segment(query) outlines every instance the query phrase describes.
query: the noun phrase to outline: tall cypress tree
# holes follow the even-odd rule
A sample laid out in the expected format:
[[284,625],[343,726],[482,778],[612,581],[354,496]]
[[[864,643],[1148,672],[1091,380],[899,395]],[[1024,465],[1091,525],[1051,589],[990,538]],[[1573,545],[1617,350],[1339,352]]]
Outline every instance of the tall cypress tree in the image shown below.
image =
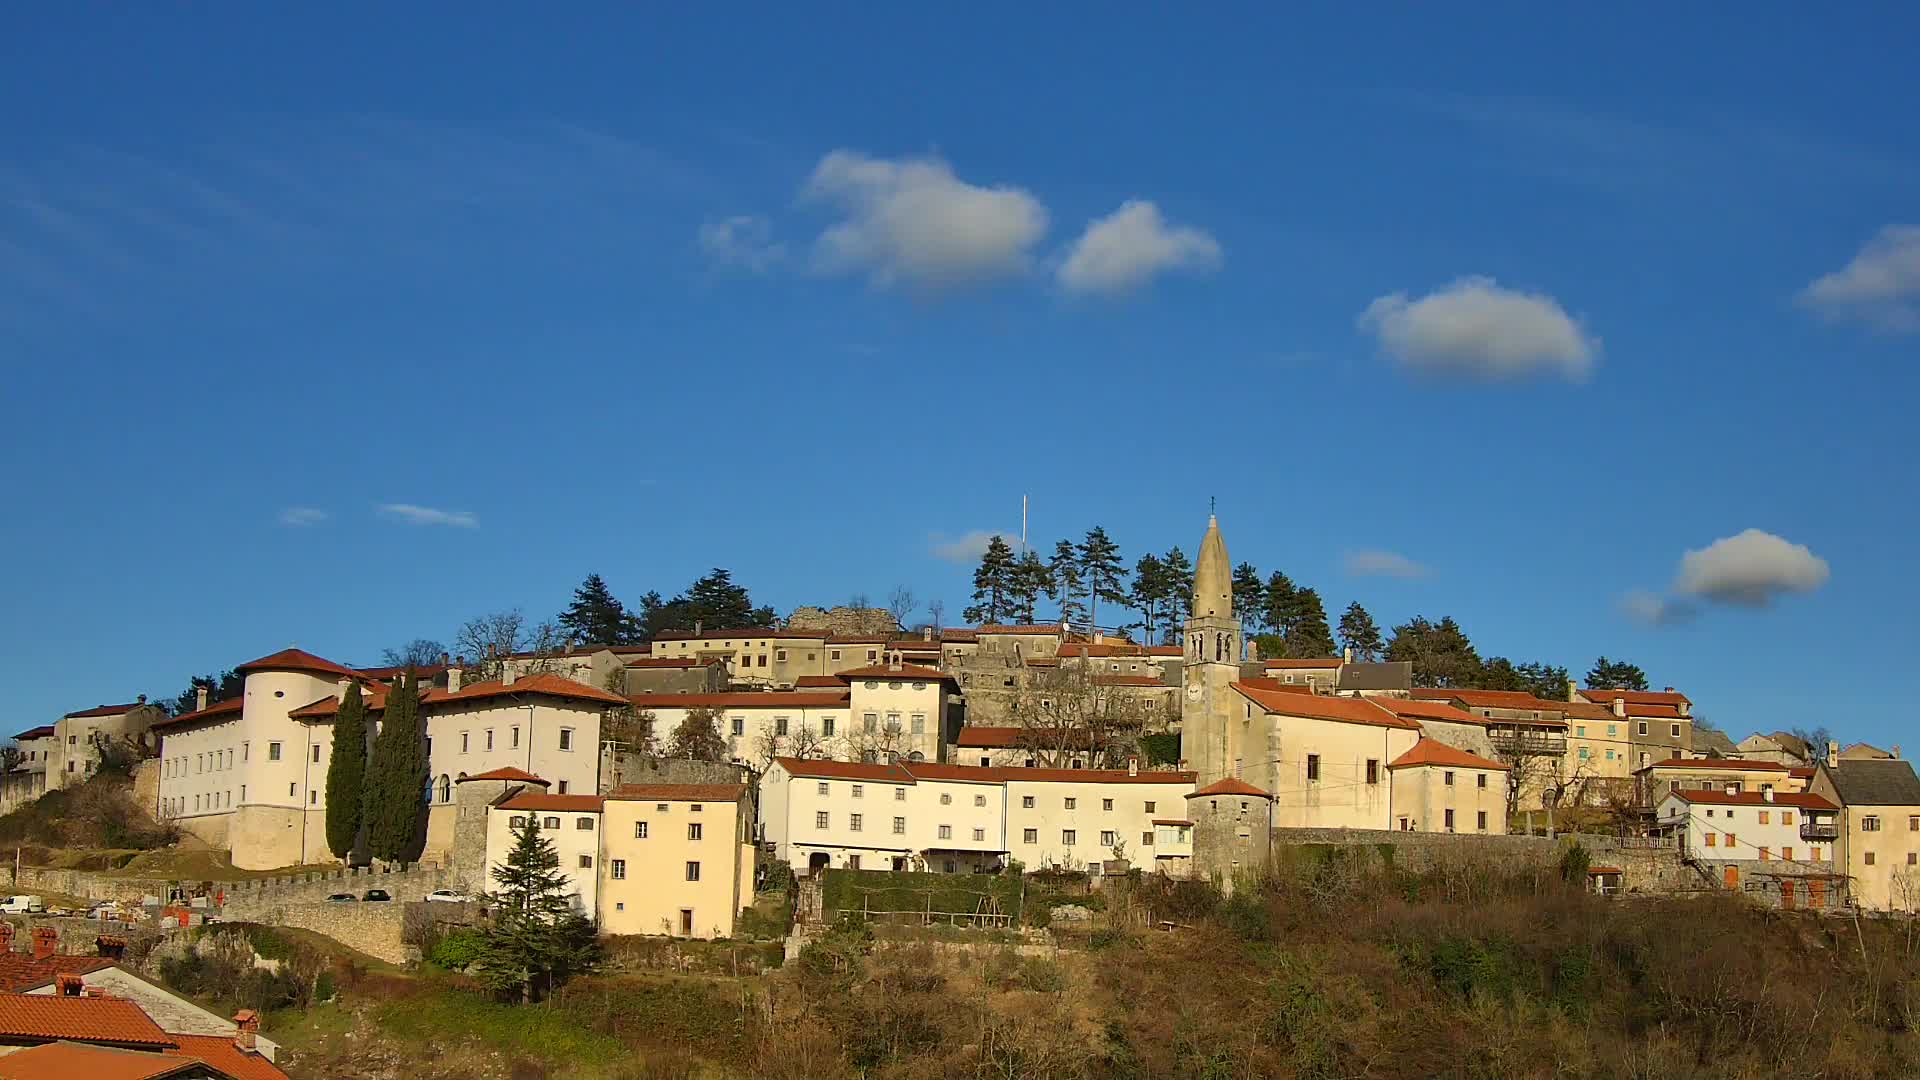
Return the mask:
[[418,683],[412,670],[407,671],[390,691],[367,771],[365,816],[370,850],[374,857],[391,862],[411,861],[419,853],[428,771],[424,732],[418,704]]
[[365,703],[358,682],[350,684],[339,708],[333,725],[333,746],[326,779],[326,835],[329,848],[334,856],[344,859],[351,854],[358,840],[363,822],[367,760]]

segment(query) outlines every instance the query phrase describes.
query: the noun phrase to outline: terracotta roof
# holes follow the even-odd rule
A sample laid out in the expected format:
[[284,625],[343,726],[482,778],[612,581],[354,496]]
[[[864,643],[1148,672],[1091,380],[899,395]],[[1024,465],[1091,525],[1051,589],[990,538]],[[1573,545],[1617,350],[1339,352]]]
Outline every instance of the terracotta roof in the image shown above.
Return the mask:
[[1686,759],[1672,758],[1642,766],[1643,770],[1667,768],[1701,770],[1729,770],[1755,772],[1790,772],[1787,765],[1766,761],[1699,758]]
[[1652,704],[1667,705],[1692,704],[1685,694],[1670,690],[1661,692],[1597,689],[1580,689],[1579,693],[1590,700],[1609,703],[1616,699],[1622,699],[1631,704]]
[[355,672],[341,665],[296,648],[288,648],[239,666],[234,670],[242,675],[254,671],[289,671],[334,676],[355,676]]
[[136,1003],[119,997],[69,997],[50,995],[0,994],[0,1041],[70,1040],[140,1047],[167,1048],[176,1044]]
[[1027,667],[1058,667],[1060,663],[1060,658],[1056,656],[1047,656],[1043,657],[1024,657],[1024,662]]
[[1060,625],[1050,624],[1028,625],[990,624],[977,627],[973,632],[978,635],[983,634],[1006,635],[1063,634]]
[[[511,684],[493,681],[470,684],[452,693],[440,687],[429,687],[421,696],[420,703],[423,708],[462,704],[506,697],[537,695],[610,704],[627,704],[627,699],[614,693],[586,685],[553,673],[541,673],[518,678]],[[287,714],[294,719],[323,719],[337,715],[340,703],[336,697],[329,696]],[[384,711],[388,687],[373,685],[365,688],[368,711]]]
[[643,784],[621,785],[605,798],[617,800],[640,801],[735,802],[743,798],[747,790],[745,784],[690,784],[651,783]]
[[1190,820],[1182,819],[1153,819],[1151,824],[1158,825],[1189,826],[1193,824]]
[[1635,705],[1630,703],[1628,709],[1628,717],[1636,719],[1689,719],[1681,714],[1678,707],[1665,705]]
[[1095,685],[1112,686],[1154,687],[1173,688],[1156,676],[1116,674],[1095,674],[1092,681]]
[[1775,804],[1812,810],[1838,810],[1838,806],[1818,795],[1808,792],[1771,792],[1771,799],[1767,798],[1767,794],[1759,791],[1732,793],[1715,790],[1689,790],[1681,789],[1668,793],[1689,802],[1706,803],[1721,805],[1750,805],[1762,807]]
[[1403,699],[1381,696],[1364,699],[1375,705],[1400,717],[1486,726],[1486,719],[1439,701]]
[[[398,678],[410,670],[407,665],[374,667],[358,669],[356,673],[360,677],[384,681]],[[435,663],[426,665],[414,665],[410,668],[416,676],[430,679],[448,671],[452,665]]]
[[1522,691],[1504,691],[1463,688],[1415,688],[1410,691],[1411,698],[1423,700],[1458,700],[1475,707],[1541,711],[1548,710],[1560,711],[1565,703],[1548,701]]
[[244,1051],[235,1046],[232,1035],[215,1035],[170,1033],[170,1037],[180,1045],[178,1053],[199,1059],[239,1080],[287,1080],[287,1074],[274,1063],[257,1052]]
[[1001,726],[967,725],[959,730],[954,745],[963,748],[1011,748],[1021,746],[1025,729],[1019,727]]
[[204,721],[229,719],[240,714],[244,707],[244,696],[235,697],[211,704],[205,709],[154,722],[149,729],[156,730]]
[[109,958],[58,954],[44,959],[36,959],[31,953],[15,952],[0,952],[0,993],[23,993],[54,983],[58,974],[85,974],[117,966],[117,962]]
[[1610,707],[1597,703],[1583,701],[1579,702],[1555,702],[1555,706],[1567,717],[1590,720],[1618,720],[1623,718],[1616,715]]
[[941,781],[998,784],[1004,782],[1001,774],[1004,770],[998,768],[927,762],[901,762],[902,767],[918,781]]
[[882,634],[839,634],[825,636],[824,640],[827,644],[854,645],[869,644],[880,645],[887,644],[893,640],[890,635]]
[[840,691],[844,691],[845,687],[838,678],[830,675],[807,675],[799,677],[796,681],[796,688],[830,688]]
[[733,628],[717,630],[707,630],[697,633],[690,631],[666,631],[654,635],[654,640],[692,640],[741,639],[749,640],[783,638],[823,639],[825,635],[819,632],[793,631],[768,628]]
[[969,644],[977,642],[977,631],[970,628],[950,628],[942,631],[939,640],[942,644]]
[[[77,1042],[51,1042],[22,1049],[0,1057],[0,1080],[159,1080],[179,1076],[203,1076],[210,1064],[194,1056],[93,1046]],[[232,1075],[221,1069],[217,1075],[226,1077]]]
[[[1140,769],[1137,773],[1122,769],[1097,770],[1008,767],[989,770],[975,769],[1000,773],[1003,780],[1017,782],[1118,783],[1193,784],[1197,775],[1190,771]],[[919,766],[909,765],[910,770]]]
[[901,784],[914,784],[914,778],[898,765],[833,761],[822,759],[800,759],[785,757],[777,757],[773,760],[792,776],[813,779],[836,779],[865,780]]
[[1255,796],[1272,799],[1272,795],[1237,778],[1224,778],[1191,793],[1186,798],[1192,798],[1210,796]]
[[1316,688],[1310,684],[1284,683],[1275,678],[1262,676],[1242,677],[1239,681],[1245,685],[1264,690],[1314,695]]
[[63,719],[68,719],[119,716],[147,704],[143,701],[116,705],[102,705],[87,709],[64,714]]
[[631,668],[652,669],[691,669],[720,663],[715,659],[696,656],[674,657],[648,657],[636,657],[625,661],[624,666]]
[[44,738],[53,737],[56,729],[51,725],[44,725],[24,731],[13,737],[17,741],[23,741]]
[[476,781],[511,781],[533,783],[550,786],[550,782],[522,769],[510,766],[492,770],[478,774],[460,777],[459,782]]
[[1417,731],[1421,728],[1416,721],[1405,719],[1373,704],[1367,699],[1278,692],[1248,686],[1243,682],[1236,682],[1231,685],[1250,700],[1267,711],[1283,715]]
[[598,795],[552,794],[523,792],[495,806],[495,809],[510,810],[597,813],[603,809],[604,798]]
[[631,695],[623,699],[638,708],[840,708],[847,706],[848,692],[844,688],[832,693],[787,691],[737,692],[710,694],[651,693]]
[[938,641],[930,641],[916,638],[914,639],[902,639],[888,640],[886,643],[888,650],[904,652],[939,652],[942,644]]
[[1270,669],[1311,669],[1315,670],[1340,667],[1343,663],[1343,659],[1339,657],[1330,658],[1272,658],[1263,661],[1263,667]]
[[1424,766],[1435,766],[1506,771],[1510,769],[1508,765],[1480,757],[1430,738],[1423,737],[1411,748],[1389,764],[1389,768]]
[[1064,657],[1179,657],[1184,655],[1184,650],[1179,645],[1155,646],[1123,642],[1106,642],[1100,643],[1068,642],[1061,645],[1058,650],[1058,655]]
[[918,665],[904,663],[896,667],[885,664],[873,665],[836,672],[836,677],[842,681],[887,679],[892,680],[936,681],[944,680],[950,682],[955,681],[953,676],[943,671]]
[[912,785],[917,779],[977,782],[1031,782],[1192,784],[1194,773],[1143,769],[1135,774],[1123,769],[1108,770],[970,766],[903,762],[891,765],[781,758],[775,759],[791,776],[812,779],[848,779]]
[[1789,768],[1789,775],[1795,778],[1802,779],[1810,779],[1817,773],[1817,767],[1813,766],[1803,766]]

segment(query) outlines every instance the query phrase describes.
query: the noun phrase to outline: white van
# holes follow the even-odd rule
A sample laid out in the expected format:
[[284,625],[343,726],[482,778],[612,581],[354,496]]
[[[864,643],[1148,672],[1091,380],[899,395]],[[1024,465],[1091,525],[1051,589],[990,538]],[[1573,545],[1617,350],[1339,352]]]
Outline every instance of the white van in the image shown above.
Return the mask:
[[0,913],[9,914],[37,914],[44,913],[45,907],[43,898],[39,896],[17,895],[0,900]]

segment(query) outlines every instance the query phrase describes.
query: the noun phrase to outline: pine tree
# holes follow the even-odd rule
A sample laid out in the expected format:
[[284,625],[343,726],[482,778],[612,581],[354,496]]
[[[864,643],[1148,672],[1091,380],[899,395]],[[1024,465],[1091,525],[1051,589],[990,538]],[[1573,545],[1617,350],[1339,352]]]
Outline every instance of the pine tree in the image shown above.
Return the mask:
[[964,611],[963,618],[978,625],[1000,624],[1010,620],[1013,611],[1012,594],[1015,584],[1016,559],[1010,547],[1000,535],[996,534],[991,537],[973,578],[974,590],[972,596],[975,603]]
[[1415,686],[1451,688],[1478,686],[1483,672],[1483,665],[1475,649],[1455,620],[1448,616],[1436,624],[1421,617],[1416,617],[1393,629],[1393,636],[1386,649],[1386,660],[1412,662]]
[[1293,627],[1297,621],[1297,589],[1285,572],[1275,571],[1269,578],[1261,593],[1262,604],[1261,621],[1263,626],[1284,638],[1290,636]]
[[1636,665],[1622,661],[1610,661],[1603,655],[1598,658],[1586,677],[1588,687],[1596,689],[1614,689],[1636,691],[1646,691],[1650,686],[1643,670]]
[[1295,622],[1287,636],[1288,654],[1296,658],[1318,658],[1330,656],[1334,650],[1333,637],[1322,602],[1316,590],[1304,586],[1296,591],[1294,600]]
[[1039,598],[1048,588],[1051,578],[1047,566],[1030,550],[1019,557],[1010,573],[1009,599],[1012,617],[1024,624],[1031,625],[1038,622],[1037,610]]
[[1267,591],[1255,566],[1249,562],[1241,562],[1232,572],[1233,605],[1235,612],[1240,614],[1243,625],[1250,635],[1255,635],[1268,628],[1266,604]]
[[[1172,588],[1173,605],[1169,612],[1169,623],[1182,622],[1191,616],[1194,569],[1189,559],[1178,546],[1173,546],[1161,559]],[[1235,610],[1241,610],[1237,602]]]
[[633,644],[639,637],[638,621],[613,594],[599,573],[591,573],[576,590],[571,605],[556,621],[573,642],[614,645]]
[[727,740],[719,733],[720,717],[713,709],[695,708],[689,710],[672,734],[666,752],[668,757],[715,762],[728,761],[729,751]]
[[1060,621],[1075,625],[1084,624],[1087,615],[1085,606],[1079,599],[1083,591],[1083,583],[1078,554],[1072,542],[1064,539],[1057,542],[1054,552],[1047,564],[1051,582],[1046,593],[1059,603]]
[[349,684],[336,715],[332,738],[333,746],[326,778],[326,834],[329,849],[334,856],[345,859],[352,853],[359,839],[363,823],[367,761],[365,702],[358,681]]
[[365,818],[369,848],[373,857],[389,862],[410,862],[420,852],[425,799],[428,788],[428,764],[425,751],[425,738],[418,705],[418,682],[411,670],[400,677],[389,694],[367,771]]
[[1112,541],[1100,525],[1089,530],[1077,548],[1082,582],[1089,598],[1089,622],[1097,625],[1099,603],[1103,601],[1117,605],[1124,605],[1127,601],[1127,588],[1126,572],[1117,544]]
[[1368,611],[1356,601],[1350,604],[1339,623],[1339,635],[1343,645],[1352,650],[1355,661],[1374,662],[1383,650],[1384,646],[1379,628]]
[[1167,620],[1170,607],[1174,601],[1175,583],[1160,558],[1150,553],[1141,556],[1135,567],[1131,593],[1131,605],[1141,613],[1144,641],[1151,645],[1156,639],[1156,627],[1162,626]]
[[490,869],[496,888],[487,894],[487,902],[494,910],[494,919],[486,929],[476,966],[479,978],[497,993],[544,998],[573,975],[591,973],[602,957],[593,924],[577,910],[554,844],[540,832],[538,817],[530,814],[514,830],[514,844],[504,861]]

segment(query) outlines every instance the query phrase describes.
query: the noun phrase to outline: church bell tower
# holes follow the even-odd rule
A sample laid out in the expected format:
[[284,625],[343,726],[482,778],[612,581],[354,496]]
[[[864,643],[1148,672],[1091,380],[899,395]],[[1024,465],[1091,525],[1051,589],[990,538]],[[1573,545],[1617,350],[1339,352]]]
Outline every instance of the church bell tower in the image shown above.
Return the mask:
[[1239,680],[1243,629],[1233,610],[1231,562],[1216,517],[1211,514],[1196,566],[1192,597],[1192,612],[1184,624],[1185,653],[1183,669],[1182,749],[1189,768],[1195,770],[1199,787],[1237,775],[1239,705],[1231,684]]

